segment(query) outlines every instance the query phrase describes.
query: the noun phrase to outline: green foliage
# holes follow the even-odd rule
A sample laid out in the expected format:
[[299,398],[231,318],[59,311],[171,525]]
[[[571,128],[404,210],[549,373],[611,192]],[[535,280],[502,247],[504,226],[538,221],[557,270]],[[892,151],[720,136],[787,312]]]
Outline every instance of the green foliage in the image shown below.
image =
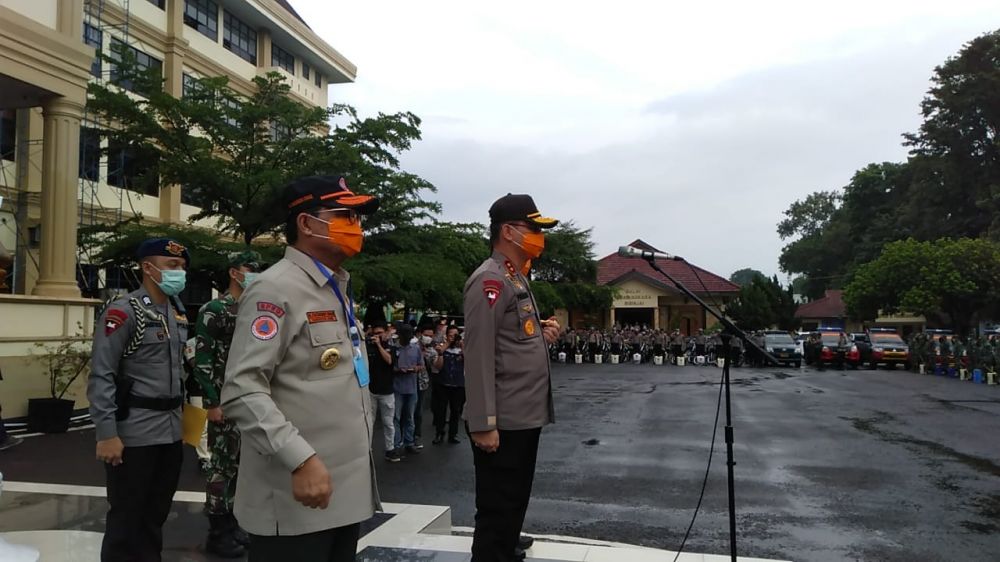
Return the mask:
[[559,308],[570,310],[596,311],[609,308],[614,298],[614,289],[597,285],[597,269],[592,238],[592,229],[581,229],[569,220],[546,232],[546,247],[544,253],[532,263],[532,288],[542,314],[547,315]]
[[51,398],[62,399],[72,384],[81,377],[86,377],[89,373],[91,349],[88,341],[82,341],[83,326],[77,323],[78,330],[76,338],[55,343],[35,342],[32,354],[37,357],[45,364]]
[[756,278],[761,277],[765,277],[763,273],[758,270],[751,268],[743,268],[732,273],[728,280],[740,286],[745,286],[751,283]]
[[858,268],[851,283],[845,288],[844,299],[849,314],[866,319],[873,319],[881,312],[889,314],[903,312],[920,314],[938,322],[951,324],[960,332],[965,333],[977,319],[982,320],[994,317],[1000,310],[1000,244],[980,239],[942,239],[932,242],[925,242],[910,239],[890,243],[877,259]]
[[755,277],[747,284],[741,287],[740,293],[735,301],[730,304],[726,311],[728,316],[734,320],[742,330],[757,330],[775,327],[785,330],[797,329],[799,323],[794,315],[797,307],[794,301],[791,286],[783,289],[776,276],[769,279],[760,275]]
[[816,299],[825,289],[842,287],[859,266],[877,258],[888,243],[913,237],[924,242],[941,238],[982,237],[1000,239],[1000,46],[1000,30],[985,34],[966,44],[960,52],[935,69],[931,87],[920,108],[924,119],[917,133],[904,135],[912,155],[906,163],[871,164],[856,172],[842,194],[823,190],[791,205],[777,228],[782,239],[793,239],[783,248],[779,263],[785,272],[804,274],[805,294]]

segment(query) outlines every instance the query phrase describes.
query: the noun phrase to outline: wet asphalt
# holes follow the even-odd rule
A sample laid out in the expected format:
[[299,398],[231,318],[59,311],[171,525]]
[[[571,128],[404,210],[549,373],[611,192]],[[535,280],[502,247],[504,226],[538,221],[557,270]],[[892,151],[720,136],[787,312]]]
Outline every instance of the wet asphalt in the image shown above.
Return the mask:
[[[732,386],[738,543],[739,555],[793,560],[950,561],[1000,560],[1000,388],[902,371],[824,371],[788,369],[734,369]],[[525,532],[577,536],[676,550],[691,519],[706,470],[721,375],[719,368],[640,365],[556,365],[553,374],[557,422],[543,431],[533,496],[525,524]],[[466,437],[461,445],[431,445],[430,412],[424,417],[425,452],[393,465],[378,459],[380,488],[384,501],[452,506],[454,526],[473,526],[474,510],[472,455]],[[706,496],[685,551],[729,554],[723,408]]]

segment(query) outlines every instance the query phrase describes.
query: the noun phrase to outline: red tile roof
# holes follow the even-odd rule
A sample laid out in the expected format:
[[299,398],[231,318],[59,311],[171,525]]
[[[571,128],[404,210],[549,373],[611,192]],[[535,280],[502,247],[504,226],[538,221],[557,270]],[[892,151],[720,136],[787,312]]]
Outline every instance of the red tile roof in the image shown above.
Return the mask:
[[796,310],[795,317],[802,318],[818,319],[825,318],[846,318],[845,307],[842,296],[843,290],[826,290],[824,297],[801,305]]
[[[684,261],[656,259],[656,264],[695,294],[704,294],[706,287],[710,293],[736,293],[740,290],[739,286],[719,276]],[[673,284],[653,269],[644,259],[621,257],[617,253],[606,256],[598,261],[597,281],[599,285],[606,285],[628,275],[636,275],[644,277],[653,283],[674,288]],[[641,240],[635,240],[629,246],[649,251],[662,252]]]

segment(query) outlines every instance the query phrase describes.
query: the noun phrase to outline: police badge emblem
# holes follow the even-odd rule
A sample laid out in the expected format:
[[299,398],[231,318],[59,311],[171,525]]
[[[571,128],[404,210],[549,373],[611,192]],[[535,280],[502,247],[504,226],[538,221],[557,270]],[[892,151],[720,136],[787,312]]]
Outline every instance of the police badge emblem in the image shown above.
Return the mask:
[[323,352],[320,359],[320,367],[324,370],[331,370],[336,367],[340,359],[340,354],[338,348],[330,348]]

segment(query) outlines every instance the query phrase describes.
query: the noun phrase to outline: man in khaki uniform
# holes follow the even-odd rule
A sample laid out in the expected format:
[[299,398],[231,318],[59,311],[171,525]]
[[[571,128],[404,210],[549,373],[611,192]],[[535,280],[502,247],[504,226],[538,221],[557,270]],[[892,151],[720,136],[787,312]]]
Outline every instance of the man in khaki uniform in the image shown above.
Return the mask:
[[259,276],[242,295],[222,393],[222,410],[238,425],[242,439],[235,508],[237,518],[250,535],[249,561],[329,562],[355,560],[360,522],[369,519],[380,507],[370,446],[373,416],[368,388],[367,354],[355,316],[349,274],[340,265],[362,249],[361,215],[375,212],[379,202],[372,197],[352,194],[343,176],[316,176],[299,179],[286,186],[286,237],[289,244],[283,259]]
[[540,255],[544,247],[543,229],[557,226],[557,220],[542,217],[529,195],[508,195],[496,201],[490,209],[492,254],[467,281],[464,294],[464,310],[466,330],[465,357],[466,396],[465,417],[472,441],[476,474],[476,525],[472,550],[473,562],[506,561],[524,557],[523,552],[515,552],[530,497],[541,428],[554,421],[547,345],[557,341],[561,329],[556,319],[542,321],[524,271],[526,263]]

